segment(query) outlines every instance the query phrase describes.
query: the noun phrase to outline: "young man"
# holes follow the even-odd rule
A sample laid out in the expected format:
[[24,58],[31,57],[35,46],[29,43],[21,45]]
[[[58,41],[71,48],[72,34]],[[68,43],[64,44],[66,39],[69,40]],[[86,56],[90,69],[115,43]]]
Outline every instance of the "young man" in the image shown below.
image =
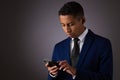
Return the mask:
[[107,39],[102,37],[95,34],[89,29],[84,26],[85,21],[84,12],[82,7],[79,3],[72,1],[65,4],[64,5],[59,11],[59,16],[60,22],[62,26],[63,31],[68,35],[68,38],[56,44],[53,52],[52,61],[55,61],[59,63],[59,66],[49,66],[48,63],[45,65],[47,68],[49,73],[48,78],[48,80],[88,80],[112,80],[112,58],[112,50],[110,41]]

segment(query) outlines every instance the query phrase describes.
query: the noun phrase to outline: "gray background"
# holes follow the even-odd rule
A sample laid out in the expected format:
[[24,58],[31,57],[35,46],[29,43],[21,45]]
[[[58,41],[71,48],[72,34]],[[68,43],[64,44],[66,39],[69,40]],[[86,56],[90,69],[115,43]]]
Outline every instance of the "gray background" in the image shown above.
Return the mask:
[[[55,44],[56,43],[66,38],[66,36],[62,30],[59,22],[57,13],[60,8],[65,2],[69,1],[71,0],[32,0],[34,1],[28,0],[9,0],[7,1],[1,2],[1,8],[2,8],[0,12],[1,20],[1,30],[2,37],[0,42],[1,42],[2,49],[0,58],[1,63],[1,67],[0,71],[1,75],[0,80],[46,80],[47,78],[47,70],[44,66],[43,60],[44,58],[51,59],[52,51]],[[120,30],[119,32],[120,26],[120,0],[76,0],[81,3],[84,8],[86,19],[86,21],[85,26],[93,31],[98,34],[110,39],[112,44],[113,50],[114,71],[113,80],[120,80],[120,51],[119,47],[120,35]]]

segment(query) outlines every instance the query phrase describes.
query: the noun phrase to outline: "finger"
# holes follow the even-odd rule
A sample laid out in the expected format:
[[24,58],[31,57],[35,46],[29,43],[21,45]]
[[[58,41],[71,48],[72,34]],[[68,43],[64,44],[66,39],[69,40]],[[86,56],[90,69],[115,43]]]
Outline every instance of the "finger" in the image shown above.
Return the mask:
[[58,72],[59,68],[57,67],[52,67],[52,69],[48,72],[51,74],[56,75]]
[[48,67],[48,71],[54,70],[55,69],[59,67],[55,66],[52,66],[54,67]]
[[59,70],[66,68],[64,67],[68,67],[68,65],[69,64],[65,63],[61,65],[59,69],[61,69]]
[[62,69],[66,67],[67,67],[65,63],[64,65],[61,65],[59,69],[61,70]]
[[56,71],[49,74],[56,75],[58,74],[58,71]]
[[45,67],[48,67],[48,63],[47,64],[46,62]]
[[65,60],[61,61],[59,61],[59,65],[61,65],[65,63],[67,63],[67,61]]
[[66,67],[62,70],[64,71],[69,70],[69,67]]
[[58,68],[56,68],[52,70],[51,69],[50,73],[54,74],[58,72]]

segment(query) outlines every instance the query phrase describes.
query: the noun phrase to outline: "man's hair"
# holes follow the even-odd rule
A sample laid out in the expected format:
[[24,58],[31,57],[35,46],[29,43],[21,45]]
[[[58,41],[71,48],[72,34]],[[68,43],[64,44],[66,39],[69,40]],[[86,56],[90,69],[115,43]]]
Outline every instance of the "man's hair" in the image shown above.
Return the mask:
[[78,3],[74,1],[69,2],[65,3],[61,9],[60,9],[58,14],[59,16],[62,15],[71,15],[75,17],[79,17],[84,16],[84,11],[82,6]]

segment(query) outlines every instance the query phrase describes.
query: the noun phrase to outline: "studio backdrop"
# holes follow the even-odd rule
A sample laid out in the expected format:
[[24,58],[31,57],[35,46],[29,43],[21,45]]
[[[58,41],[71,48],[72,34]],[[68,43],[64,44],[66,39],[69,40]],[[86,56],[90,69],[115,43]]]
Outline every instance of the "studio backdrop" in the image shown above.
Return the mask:
[[[1,11],[1,22],[2,31],[1,45],[2,43],[1,60],[2,61],[1,68],[2,66],[0,73],[1,71],[2,76],[0,80],[47,80],[47,70],[44,66],[43,59],[51,59],[52,54],[54,45],[58,42],[66,38],[67,37],[62,30],[58,17],[58,11],[62,6],[64,3],[69,1],[71,0],[31,0],[10,0],[2,2],[1,3],[2,8]],[[113,51],[113,80],[120,80],[120,48],[119,44],[120,38],[120,4],[119,6],[120,1],[118,0],[75,0],[78,2],[83,6],[85,14],[86,20],[85,26],[95,32],[95,33],[107,38],[111,40]]]

